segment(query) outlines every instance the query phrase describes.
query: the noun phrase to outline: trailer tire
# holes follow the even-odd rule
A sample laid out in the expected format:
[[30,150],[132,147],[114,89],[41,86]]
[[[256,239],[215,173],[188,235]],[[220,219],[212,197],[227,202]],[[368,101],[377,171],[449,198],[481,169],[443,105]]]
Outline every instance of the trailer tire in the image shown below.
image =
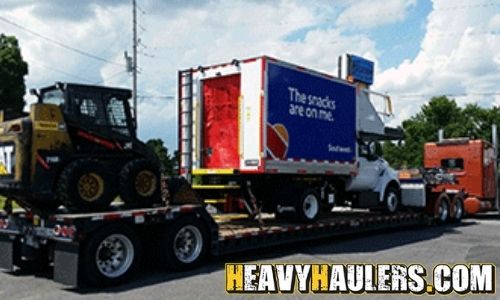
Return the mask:
[[320,196],[315,190],[311,188],[307,188],[298,199],[295,207],[296,211],[296,216],[299,221],[303,221],[305,222],[312,223],[316,221],[318,217],[320,210]]
[[449,219],[450,215],[450,200],[448,195],[444,193],[442,193],[442,194],[438,196],[435,207],[435,218],[438,224],[442,224],[446,223]]
[[161,249],[163,264],[167,269],[174,271],[184,271],[192,269],[201,264],[207,253],[208,249],[208,235],[205,223],[193,215],[189,215],[178,220],[173,223],[168,225],[161,240]]
[[57,182],[56,189],[56,197],[69,211],[99,211],[108,208],[110,204],[113,200],[116,194],[111,174],[102,163],[96,160],[86,159],[79,159],[68,164],[61,173]]
[[120,198],[130,207],[149,207],[156,202],[160,202],[160,171],[154,164],[144,159],[135,159],[125,164],[120,173]]
[[80,265],[80,274],[84,282],[92,286],[109,286],[119,284],[127,281],[135,274],[140,264],[142,248],[138,235],[133,229],[126,225],[122,224],[114,224],[101,228],[89,237],[81,253],[82,257]]
[[393,185],[389,185],[386,189],[384,193],[384,211],[387,213],[392,214],[397,212],[399,208],[400,202],[400,190],[394,186]]
[[458,194],[453,197],[452,203],[453,213],[451,217],[451,220],[456,223],[462,222],[461,221],[464,216],[464,209],[463,196],[459,194]]

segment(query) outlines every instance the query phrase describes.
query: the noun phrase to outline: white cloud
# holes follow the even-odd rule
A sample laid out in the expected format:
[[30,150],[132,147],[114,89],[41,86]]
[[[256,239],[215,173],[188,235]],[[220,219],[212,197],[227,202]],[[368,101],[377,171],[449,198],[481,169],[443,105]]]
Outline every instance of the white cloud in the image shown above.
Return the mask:
[[408,9],[416,5],[416,0],[386,0],[384,1],[363,0],[352,2],[353,4],[348,6],[339,16],[336,22],[337,26],[343,27],[364,28],[371,28],[387,24],[394,23],[404,20]]
[[[420,107],[431,95],[454,94],[467,94],[456,98],[457,102],[462,105],[477,102],[484,105],[496,103],[494,95],[477,95],[484,93],[500,93],[500,61],[498,51],[500,47],[500,35],[498,31],[492,31],[498,23],[498,6],[493,6],[488,9],[484,9],[483,5],[490,4],[483,1],[471,6],[469,1],[461,1],[433,0],[433,10],[428,17],[425,36],[422,42],[420,51],[414,60],[406,60],[398,66],[383,71],[377,76],[375,88],[394,94],[395,109],[398,116],[396,123],[416,113]],[[414,97],[410,94],[423,95]]]
[[[293,1],[271,2],[261,2],[238,2],[238,5],[227,5],[227,2],[212,2],[202,8],[193,8],[184,10],[174,17],[168,19],[156,18],[149,21],[149,26],[155,28],[154,34],[146,34],[144,40],[156,56],[152,58],[141,57],[140,65],[144,71],[140,78],[141,88],[154,95],[176,95],[176,71],[184,68],[206,65],[265,54],[330,73],[336,70],[337,56],[345,52],[353,52],[376,59],[375,43],[364,35],[343,35],[341,29],[315,27],[322,19],[321,15],[327,11]],[[175,147],[176,123],[177,109],[166,110],[159,107],[155,110],[145,110],[140,107],[141,136],[150,136],[152,132],[166,132],[174,137],[174,142],[168,142],[169,146]],[[287,41],[285,36],[307,26],[313,27],[301,40]],[[165,101],[158,101],[157,105],[165,105]]]
[[[139,22],[147,31],[140,30],[142,42],[147,48],[141,48],[139,58],[139,93],[149,97],[139,101],[139,132],[142,139],[157,137],[164,139],[171,150],[177,147],[176,101],[154,96],[176,96],[177,70],[253,56],[265,54],[326,72],[335,74],[338,55],[347,52],[357,54],[377,61],[382,49],[368,35],[368,31],[352,30],[353,26],[364,29],[401,21],[415,4],[416,0],[390,0],[382,2],[365,0],[336,2],[343,6],[335,6],[328,1],[296,1],[292,0],[270,1],[178,1],[142,0],[142,8],[148,11],[146,15],[139,14]],[[393,94],[394,108],[398,116],[395,122],[413,115],[426,99],[421,97],[400,99],[397,94],[425,94],[485,92],[498,91],[500,58],[499,49],[500,16],[497,5],[487,9],[449,9],[467,2],[436,0],[432,11],[427,20],[426,33],[417,56],[387,70],[378,70],[374,88]],[[95,1],[85,6],[87,17],[69,22],[60,13],[56,19],[40,14],[33,1],[23,0],[21,6],[16,6],[12,1],[2,8],[2,15],[30,29],[74,47],[124,65],[123,50],[131,50],[131,8],[120,0]],[[64,49],[13,27],[2,23],[2,30],[18,36],[25,59],[29,62],[30,74],[27,78],[27,87],[39,87],[60,80],[94,83],[100,82],[115,86],[130,86],[130,76],[124,72],[124,66],[106,63],[88,58]],[[460,102],[471,101],[477,98],[461,97]],[[500,103],[499,96],[490,100]]]
[[[153,0],[143,0],[141,9],[149,10],[146,15],[139,13],[139,23],[147,30],[140,33],[142,42],[148,48],[141,48],[139,58],[139,94],[149,96],[139,102],[139,132],[141,138],[161,137],[170,148],[177,148],[176,101],[151,96],[176,96],[177,70],[191,67],[228,61],[234,58],[242,58],[266,54],[330,73],[335,72],[338,55],[348,51],[376,59],[377,51],[374,42],[362,34],[345,35],[340,27],[325,26],[325,20],[330,20],[338,8],[326,2],[306,3],[292,0],[274,1],[213,1],[200,3],[193,1],[175,5]],[[84,6],[86,18],[67,20],[61,12],[69,6],[59,9],[55,18],[49,18],[50,11],[45,7],[42,14],[37,2],[25,1],[19,6],[12,5],[9,9],[0,7],[9,19],[43,35],[73,47],[124,65],[123,50],[130,50],[131,38],[131,19],[130,7],[114,0],[106,2],[110,5],[93,2]],[[98,61],[75,53],[7,24],[7,33],[15,34],[20,40],[23,54],[30,67],[30,73],[27,79],[27,87],[41,87],[59,80],[86,83],[101,83],[114,86],[130,86],[130,76],[124,72],[124,66]],[[291,40],[286,37],[304,28],[309,28],[301,38]],[[166,8],[170,14],[161,13]],[[153,59],[142,54],[154,55]]]
[[490,20],[488,28],[493,31],[497,31],[500,30],[500,12],[490,19]]

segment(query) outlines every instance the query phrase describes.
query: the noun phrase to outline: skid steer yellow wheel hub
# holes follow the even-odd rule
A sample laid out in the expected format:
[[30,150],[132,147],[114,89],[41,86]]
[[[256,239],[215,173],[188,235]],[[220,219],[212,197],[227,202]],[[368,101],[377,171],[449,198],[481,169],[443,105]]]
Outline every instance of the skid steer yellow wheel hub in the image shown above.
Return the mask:
[[157,179],[155,174],[152,172],[148,170],[141,170],[137,175],[135,179],[135,188],[138,194],[143,197],[148,197],[154,194],[156,187],[157,183]]
[[104,190],[104,182],[103,178],[99,175],[95,173],[89,173],[80,177],[78,184],[78,190],[79,196],[83,199],[88,202],[92,202],[98,199],[103,194]]

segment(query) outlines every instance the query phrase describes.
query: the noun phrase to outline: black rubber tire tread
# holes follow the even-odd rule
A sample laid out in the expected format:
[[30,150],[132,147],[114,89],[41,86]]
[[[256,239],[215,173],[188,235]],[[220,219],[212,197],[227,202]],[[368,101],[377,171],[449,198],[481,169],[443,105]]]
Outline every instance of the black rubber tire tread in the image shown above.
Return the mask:
[[[70,212],[89,211],[99,211],[107,209],[116,196],[114,185],[111,174],[101,162],[91,159],[79,159],[68,164],[61,173],[58,179],[56,189],[56,197]],[[104,182],[104,191],[100,198],[91,202],[86,201],[78,195],[77,186],[78,179],[87,172],[91,172],[99,174],[102,178]]]
[[[155,203],[161,203],[161,191],[160,187],[161,181],[161,177],[159,167],[156,166],[151,162],[145,159],[135,159],[125,164],[120,173],[119,185],[120,187],[120,197],[128,207],[132,207],[136,208],[143,207],[150,207]],[[154,173],[156,177],[156,184],[155,191],[149,196],[142,196],[138,194],[135,188],[135,177],[141,170],[148,170]]]
[[[160,246],[161,260],[164,267],[169,270],[176,271],[185,271],[193,269],[200,265],[206,257],[208,253],[209,240],[208,233],[208,229],[205,223],[194,215],[188,215],[180,219],[169,225],[163,233],[163,235],[160,239],[161,243]],[[197,227],[201,232],[203,243],[202,249],[197,259],[190,263],[185,263],[179,260],[175,255],[173,248],[174,239],[178,231],[186,225],[192,225]]]
[[[383,209],[385,213],[389,214],[393,214],[397,212],[400,208],[401,202],[401,194],[400,190],[396,187],[392,185],[389,185],[386,189],[384,193],[383,205]],[[395,193],[397,197],[397,201],[395,210],[393,211],[389,210],[387,203],[388,197],[391,192],[393,192]]]
[[[82,281],[91,286],[100,287],[112,286],[129,281],[136,273],[141,263],[142,257],[142,245],[136,232],[126,224],[113,224],[98,229],[92,234],[88,236],[86,241],[82,248],[80,262],[80,267],[79,274]],[[106,238],[114,234],[122,234],[129,238],[134,247],[134,259],[128,270],[121,276],[114,278],[109,278],[102,274],[98,269],[95,260],[96,252],[100,243]]]
[[[443,193],[440,195],[439,195],[436,201],[435,208],[435,219],[437,223],[438,224],[442,225],[447,223],[450,219],[450,205],[451,201],[448,195]],[[441,220],[441,216],[439,214],[439,210],[440,204],[443,200],[444,201],[447,203],[447,208],[448,212],[446,220]]]
[[[452,207],[453,213],[453,215],[450,215],[450,221],[456,223],[460,223],[465,214],[464,199],[464,198],[462,195],[458,194],[454,196],[451,202],[451,204],[450,211]],[[462,213],[457,219],[456,210],[456,205],[459,201],[461,203]]]

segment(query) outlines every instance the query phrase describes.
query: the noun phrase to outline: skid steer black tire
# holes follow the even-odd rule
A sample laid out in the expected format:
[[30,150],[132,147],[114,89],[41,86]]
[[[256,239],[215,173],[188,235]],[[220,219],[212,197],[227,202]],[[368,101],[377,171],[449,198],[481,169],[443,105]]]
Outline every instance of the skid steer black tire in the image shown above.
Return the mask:
[[160,187],[160,180],[161,180],[159,168],[152,163],[144,159],[136,159],[125,164],[120,174],[120,198],[130,207],[149,207],[156,203],[161,202]]
[[116,195],[111,173],[107,169],[102,163],[96,160],[88,159],[79,159],[68,164],[61,173],[57,182],[56,192],[56,196],[61,203],[70,211],[99,211],[107,209]]

